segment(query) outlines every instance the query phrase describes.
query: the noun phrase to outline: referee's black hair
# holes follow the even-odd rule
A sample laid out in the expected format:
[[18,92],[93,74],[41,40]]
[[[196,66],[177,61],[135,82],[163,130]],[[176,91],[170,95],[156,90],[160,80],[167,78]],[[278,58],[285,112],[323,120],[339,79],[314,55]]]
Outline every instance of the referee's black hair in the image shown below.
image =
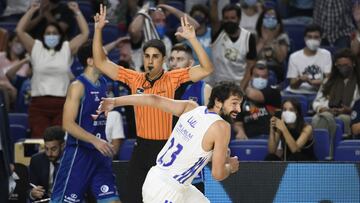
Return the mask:
[[164,44],[161,40],[157,39],[153,39],[148,41],[144,44],[143,48],[143,52],[145,52],[146,49],[150,47],[151,47],[155,48],[159,50],[160,51],[164,58],[166,55],[166,48]]

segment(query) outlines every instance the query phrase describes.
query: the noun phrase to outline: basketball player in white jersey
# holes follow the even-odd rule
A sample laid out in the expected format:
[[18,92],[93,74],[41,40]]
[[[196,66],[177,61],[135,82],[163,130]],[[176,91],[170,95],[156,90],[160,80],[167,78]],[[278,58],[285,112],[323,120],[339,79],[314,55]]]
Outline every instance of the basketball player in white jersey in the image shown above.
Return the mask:
[[230,123],[240,111],[240,106],[243,96],[239,86],[234,83],[227,82],[223,82],[213,88],[209,101],[208,106],[198,106],[194,101],[175,100],[155,95],[146,94],[126,96],[114,98],[103,98],[98,110],[99,114],[103,112],[107,113],[116,106],[133,105],[141,105],[154,106],[180,117],[169,139],[157,157],[157,164],[151,168],[147,175],[142,189],[143,199],[144,203],[187,203],[192,202],[196,203],[209,202],[207,198],[191,184],[192,180],[211,159],[212,163],[212,174],[215,179],[219,181],[223,180],[238,170],[239,162],[237,157],[229,157],[228,146],[230,139]]

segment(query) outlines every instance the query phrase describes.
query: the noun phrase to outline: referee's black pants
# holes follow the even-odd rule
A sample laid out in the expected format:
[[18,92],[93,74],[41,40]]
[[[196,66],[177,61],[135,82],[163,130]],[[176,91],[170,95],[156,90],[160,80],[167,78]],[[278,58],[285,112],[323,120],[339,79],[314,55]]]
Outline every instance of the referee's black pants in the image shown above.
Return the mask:
[[135,144],[131,159],[129,163],[129,173],[127,177],[126,190],[124,196],[125,203],[142,203],[142,186],[145,180],[146,176],[148,172],[152,166],[156,165],[156,158],[158,154],[166,143],[166,140],[150,140],[137,137],[137,140]]

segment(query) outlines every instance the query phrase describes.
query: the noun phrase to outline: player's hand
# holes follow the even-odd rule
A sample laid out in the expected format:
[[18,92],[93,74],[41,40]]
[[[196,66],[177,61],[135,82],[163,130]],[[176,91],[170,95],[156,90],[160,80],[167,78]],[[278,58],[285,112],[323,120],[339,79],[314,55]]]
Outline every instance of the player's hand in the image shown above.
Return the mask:
[[32,1],[30,6],[30,10],[35,11],[39,10],[41,5],[40,4],[38,1]]
[[104,140],[97,138],[96,138],[92,144],[94,145],[97,150],[101,152],[104,156],[113,157],[114,153],[112,147],[112,145],[108,143]]
[[231,168],[230,172],[233,173],[237,172],[239,169],[239,161],[237,156],[233,156],[235,157],[231,157],[229,158],[230,170]]
[[35,199],[39,199],[43,198],[43,197],[45,193],[45,191],[43,187],[41,186],[37,186],[33,188],[32,188],[30,192],[31,196],[35,198]]
[[106,117],[108,115],[108,111],[109,113],[115,106],[115,98],[102,98],[102,101],[101,101],[99,106],[97,112],[98,115],[102,113],[104,113]]
[[106,20],[106,6],[103,6],[103,4],[100,4],[100,13],[96,13],[95,17],[94,15],[95,29],[103,29],[103,28],[108,22],[108,20]]
[[179,31],[175,33],[175,36],[184,38],[188,40],[192,38],[196,38],[196,34],[195,31],[194,26],[189,23],[188,20],[187,15],[184,15],[184,17],[181,17],[181,27]]

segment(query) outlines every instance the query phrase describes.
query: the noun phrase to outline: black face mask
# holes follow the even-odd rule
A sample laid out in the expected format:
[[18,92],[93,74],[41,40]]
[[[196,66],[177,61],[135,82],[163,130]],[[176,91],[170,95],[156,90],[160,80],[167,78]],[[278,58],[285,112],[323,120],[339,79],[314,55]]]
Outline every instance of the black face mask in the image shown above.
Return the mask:
[[238,23],[230,21],[226,21],[228,22],[223,22],[223,27],[226,33],[230,35],[235,34],[236,32],[239,28],[239,27]]
[[206,18],[200,15],[196,15],[192,17],[200,24],[202,24],[206,22]]
[[342,65],[344,66],[339,66],[337,67],[339,71],[343,78],[348,78],[352,73],[352,67],[347,65]]

